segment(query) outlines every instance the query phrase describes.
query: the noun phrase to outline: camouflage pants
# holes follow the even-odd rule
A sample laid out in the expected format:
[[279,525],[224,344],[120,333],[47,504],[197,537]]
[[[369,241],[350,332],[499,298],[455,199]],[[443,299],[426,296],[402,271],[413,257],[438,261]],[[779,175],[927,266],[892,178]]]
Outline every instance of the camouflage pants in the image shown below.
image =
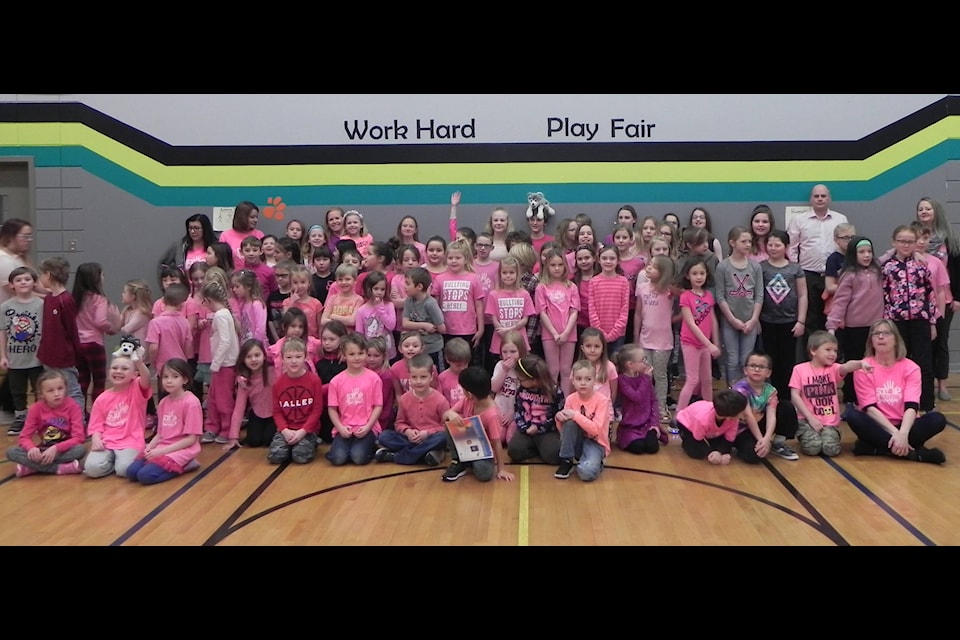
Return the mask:
[[826,426],[819,432],[813,429],[805,419],[801,418],[798,421],[797,439],[804,454],[813,456],[820,455],[831,457],[838,455],[841,451],[840,442],[840,430],[836,427]]

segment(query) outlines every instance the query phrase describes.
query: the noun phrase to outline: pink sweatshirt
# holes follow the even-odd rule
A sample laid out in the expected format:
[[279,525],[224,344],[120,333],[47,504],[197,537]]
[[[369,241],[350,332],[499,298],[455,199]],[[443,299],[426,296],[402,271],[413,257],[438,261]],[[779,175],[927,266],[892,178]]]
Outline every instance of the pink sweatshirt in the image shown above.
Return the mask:
[[838,288],[834,295],[832,307],[826,321],[826,329],[831,330],[852,327],[867,327],[883,317],[884,298],[881,280],[875,272],[860,269],[855,272],[842,272],[838,282]]
[[89,343],[104,344],[104,334],[117,332],[121,325],[119,309],[103,295],[87,293],[84,298],[82,306],[77,313],[76,320],[80,343],[85,344]]
[[237,384],[236,401],[230,423],[229,438],[238,439],[241,428],[243,416],[247,408],[248,403],[254,414],[261,418],[271,418],[274,414],[272,387],[273,383],[276,379],[275,369],[271,367],[268,371],[269,384],[264,385],[262,371],[255,372],[250,379],[242,379],[237,375]]

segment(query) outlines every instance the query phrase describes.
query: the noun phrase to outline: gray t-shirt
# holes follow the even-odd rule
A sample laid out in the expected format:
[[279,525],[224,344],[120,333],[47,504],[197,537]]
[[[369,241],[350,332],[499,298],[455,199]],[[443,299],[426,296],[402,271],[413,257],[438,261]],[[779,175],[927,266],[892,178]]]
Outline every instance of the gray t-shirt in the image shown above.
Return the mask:
[[2,318],[2,329],[7,337],[6,352],[11,369],[26,369],[43,366],[37,357],[41,332],[43,309],[43,299],[35,295],[30,302],[22,302],[14,297],[0,304],[0,318]]
[[762,272],[765,294],[760,317],[761,321],[773,324],[795,323],[798,319],[798,297],[796,283],[798,279],[805,279],[805,273],[798,263],[790,261],[784,266],[778,267],[770,265],[769,261],[765,260],[759,264]]
[[761,267],[754,261],[748,259],[745,268],[736,267],[728,258],[720,262],[715,270],[716,290],[715,295],[718,305],[722,300],[727,303],[733,316],[740,320],[745,322],[752,317],[755,305],[763,303],[764,293]]
[[[413,296],[408,296],[404,302],[403,317],[415,322],[428,322],[438,326],[444,323],[444,317],[436,299],[428,295],[421,301],[415,300]],[[423,347],[423,353],[432,354],[443,350],[443,337],[440,332],[434,333],[421,333],[421,340]]]

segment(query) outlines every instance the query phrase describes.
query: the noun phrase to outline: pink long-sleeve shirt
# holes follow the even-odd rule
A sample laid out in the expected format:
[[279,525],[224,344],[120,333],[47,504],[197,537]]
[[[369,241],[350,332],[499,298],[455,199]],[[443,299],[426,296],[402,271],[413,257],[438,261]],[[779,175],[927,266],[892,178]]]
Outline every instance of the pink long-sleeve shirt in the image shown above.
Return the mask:
[[79,338],[81,344],[93,343],[104,344],[104,334],[113,333],[120,329],[121,321],[118,308],[109,301],[105,296],[96,294],[87,294],[84,298],[82,306],[77,313],[76,319]]
[[611,277],[600,274],[595,276],[590,280],[589,301],[589,313],[590,325],[601,330],[607,342],[610,342],[624,336],[628,318],[628,308],[630,297],[630,286],[626,277],[619,275]]

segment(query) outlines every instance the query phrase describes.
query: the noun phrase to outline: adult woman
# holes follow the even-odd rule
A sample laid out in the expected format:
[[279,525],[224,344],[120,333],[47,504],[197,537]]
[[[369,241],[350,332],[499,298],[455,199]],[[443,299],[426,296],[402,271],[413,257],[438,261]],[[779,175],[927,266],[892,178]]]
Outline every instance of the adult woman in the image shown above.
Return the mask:
[[232,228],[221,232],[219,240],[229,245],[234,255],[234,263],[242,265],[244,261],[239,249],[243,240],[250,235],[262,240],[264,233],[256,228],[259,218],[259,207],[251,201],[242,201],[236,206],[232,222]]
[[718,260],[723,260],[722,244],[712,230],[712,225],[709,213],[702,207],[696,207],[691,211],[688,224],[693,227],[704,228],[710,233],[710,240],[709,248],[716,256]]
[[849,407],[843,416],[858,438],[853,449],[854,455],[890,455],[920,462],[943,463],[946,458],[941,450],[924,446],[927,441],[945,428],[946,419],[940,412],[929,411],[918,417],[921,388],[921,373],[918,365],[906,357],[906,346],[895,324],[889,320],[883,319],[872,323],[866,348],[863,369],[854,372],[853,377],[857,395],[857,408]]
[[205,260],[208,247],[216,240],[210,219],[206,214],[198,213],[188,217],[185,222],[186,233],[183,238],[174,243],[161,258],[158,267],[158,274],[164,265],[180,267],[185,273],[189,273],[189,268],[193,263]]
[[923,197],[918,201],[916,216],[918,221],[931,231],[927,249],[927,253],[940,259],[946,267],[950,282],[950,287],[947,296],[944,315],[937,320],[937,337],[933,343],[933,357],[934,375],[937,381],[937,397],[944,401],[952,399],[947,390],[947,380],[949,373],[949,343],[950,327],[954,313],[960,309],[960,237],[953,229],[941,203],[929,197]]
[[[9,275],[14,269],[25,266],[32,266],[28,256],[33,240],[33,227],[25,220],[14,218],[5,221],[0,228],[0,305],[14,295],[9,280]],[[13,401],[10,390],[8,377],[4,376],[0,389],[0,424],[10,424],[14,422]],[[15,432],[7,434],[14,436]]]

